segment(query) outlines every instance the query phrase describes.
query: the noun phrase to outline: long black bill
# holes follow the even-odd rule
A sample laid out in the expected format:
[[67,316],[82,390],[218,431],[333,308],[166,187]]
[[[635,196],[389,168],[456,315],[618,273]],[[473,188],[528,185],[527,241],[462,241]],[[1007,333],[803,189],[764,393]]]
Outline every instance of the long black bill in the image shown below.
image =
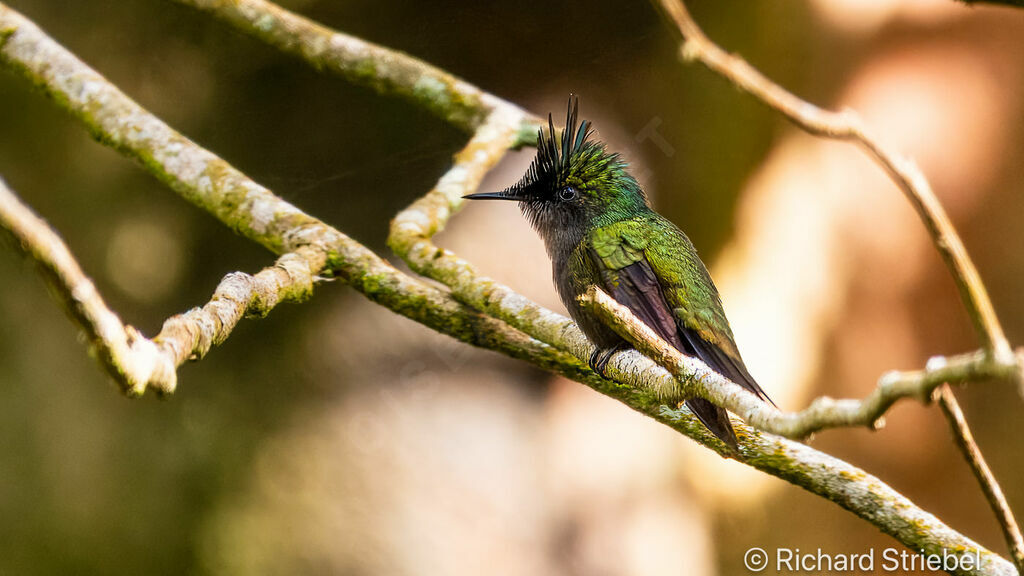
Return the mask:
[[507,191],[495,192],[490,192],[476,193],[463,196],[463,198],[468,199],[501,200],[506,200],[517,201],[525,199],[525,196],[518,195],[514,192],[505,190]]

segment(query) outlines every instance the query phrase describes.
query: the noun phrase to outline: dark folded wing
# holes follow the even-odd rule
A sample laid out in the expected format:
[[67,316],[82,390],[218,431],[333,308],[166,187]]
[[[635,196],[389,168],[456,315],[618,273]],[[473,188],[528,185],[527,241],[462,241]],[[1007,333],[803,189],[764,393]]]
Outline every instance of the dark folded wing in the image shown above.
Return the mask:
[[[690,344],[690,337],[680,330],[680,325],[666,300],[657,277],[645,258],[641,258],[635,262],[617,269],[602,266],[604,288],[616,301],[630,309],[639,319],[652,328],[664,339],[683,353],[698,357],[715,370],[720,370],[716,363],[702,355],[701,350]],[[737,441],[726,411],[707,400],[700,398],[691,398],[686,401],[687,405],[704,425],[725,443],[735,448]],[[600,258],[596,253],[593,258]]]
[[725,376],[730,380],[752,392],[767,403],[775,405],[772,401],[749,373],[742,361],[735,358],[716,345],[705,340],[695,331],[684,328],[681,331],[690,347],[694,350],[693,355],[699,358],[714,370]]

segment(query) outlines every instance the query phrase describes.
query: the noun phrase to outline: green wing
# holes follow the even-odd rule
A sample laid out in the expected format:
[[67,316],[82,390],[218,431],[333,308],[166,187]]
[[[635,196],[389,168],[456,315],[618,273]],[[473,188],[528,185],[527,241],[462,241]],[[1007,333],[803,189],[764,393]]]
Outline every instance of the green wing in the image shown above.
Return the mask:
[[[602,273],[605,289],[619,302],[625,305],[660,335],[682,352],[699,358],[711,367],[766,401],[772,402],[746,369],[735,343],[716,288],[688,238],[672,223],[655,214],[620,222],[593,230],[589,236],[591,256]],[[696,398],[690,406],[706,425],[724,440],[734,436],[729,425],[727,433],[720,429],[729,422],[723,411]]]
[[648,244],[647,240],[628,220],[594,230],[590,236],[591,257],[595,259],[596,268],[600,270],[605,289],[619,302],[626,306],[643,321],[654,329],[663,338],[682,351],[684,346],[672,308],[667,301],[656,273],[647,263],[645,252]]

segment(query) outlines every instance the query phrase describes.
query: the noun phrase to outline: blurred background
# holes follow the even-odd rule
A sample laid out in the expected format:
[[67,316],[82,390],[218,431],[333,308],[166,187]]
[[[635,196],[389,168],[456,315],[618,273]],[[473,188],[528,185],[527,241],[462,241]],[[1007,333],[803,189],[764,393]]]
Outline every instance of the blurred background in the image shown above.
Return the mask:
[[[744,573],[742,553],[751,546],[857,553],[899,545],[862,520],[793,486],[727,461],[585,387],[447,339],[376,306],[340,283],[321,285],[309,303],[279,307],[265,320],[242,322],[229,340],[198,364],[183,367],[174,397],[127,400],[106,379],[32,267],[4,246],[0,256],[0,574],[156,574],[631,575]],[[893,184],[854,147],[810,138],[703,68],[678,63],[676,37],[648,3],[307,1],[282,3],[331,27],[416,55],[536,113],[562,115],[568,93],[576,92],[601,137],[628,159],[658,208],[688,232],[716,277],[748,366],[782,408],[799,409],[815,395],[863,397],[885,370],[921,368],[930,355],[962,353],[978,346],[952,283],[915,215]],[[1024,10],[964,6],[949,0],[733,0],[692,2],[691,10],[710,36],[795,92],[828,108],[855,107],[887,141],[918,160],[960,230],[1013,344],[1024,343],[1024,253],[1019,220],[1024,202]],[[434,184],[466,137],[423,111],[320,73],[197,12],[161,0],[12,0],[15,8],[169,124],[289,200],[384,254],[389,218]],[[233,270],[256,272],[274,258],[178,198],[138,167],[102,146],[19,77],[0,72],[0,176],[59,231],[122,319],[154,335],[166,317],[206,302],[219,280]],[[891,412],[883,431],[839,430],[818,434],[811,445],[865,468],[952,526],[999,553],[1006,553],[1000,533],[938,410],[904,401]],[[513,206],[472,205],[437,239],[503,282],[558,310],[543,247]],[[977,385],[959,394],[977,437],[1016,512],[1024,515],[1023,403],[1008,386]],[[496,190],[518,179],[534,153],[510,154],[484,185]]]

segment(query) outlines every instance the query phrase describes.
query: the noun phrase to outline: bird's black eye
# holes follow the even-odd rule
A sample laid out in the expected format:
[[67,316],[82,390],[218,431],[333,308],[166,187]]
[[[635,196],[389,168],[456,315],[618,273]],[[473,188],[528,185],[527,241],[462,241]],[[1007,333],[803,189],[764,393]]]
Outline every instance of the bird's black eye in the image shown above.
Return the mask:
[[577,197],[578,193],[576,188],[572,186],[565,186],[558,191],[558,196],[561,201],[572,201]]

